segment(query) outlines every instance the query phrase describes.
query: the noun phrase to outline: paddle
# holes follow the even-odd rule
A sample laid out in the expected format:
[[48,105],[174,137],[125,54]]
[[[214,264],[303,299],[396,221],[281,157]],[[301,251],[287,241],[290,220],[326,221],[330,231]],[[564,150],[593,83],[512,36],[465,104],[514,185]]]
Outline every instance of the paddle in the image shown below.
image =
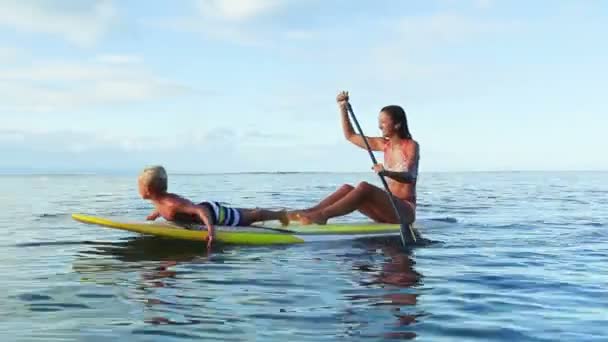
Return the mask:
[[[395,199],[392,193],[389,188],[384,176],[383,177],[380,173],[379,176],[383,184],[385,189],[388,193],[394,210],[399,219],[400,223],[400,234],[402,243],[404,247],[414,244],[417,242],[416,236],[413,231],[410,225],[404,224],[396,204]],[[356,127],[366,146],[371,159],[374,165],[376,165],[377,161],[365,136],[357,120],[351,105],[347,101],[347,108]]]

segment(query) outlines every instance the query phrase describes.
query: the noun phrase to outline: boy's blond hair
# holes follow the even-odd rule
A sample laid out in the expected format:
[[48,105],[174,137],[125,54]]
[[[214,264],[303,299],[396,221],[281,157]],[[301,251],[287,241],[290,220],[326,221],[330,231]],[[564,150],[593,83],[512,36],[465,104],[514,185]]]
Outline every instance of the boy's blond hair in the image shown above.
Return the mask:
[[156,165],[147,167],[140,173],[139,178],[142,182],[152,190],[159,193],[163,193],[167,191],[167,179],[168,179],[166,171],[162,166]]

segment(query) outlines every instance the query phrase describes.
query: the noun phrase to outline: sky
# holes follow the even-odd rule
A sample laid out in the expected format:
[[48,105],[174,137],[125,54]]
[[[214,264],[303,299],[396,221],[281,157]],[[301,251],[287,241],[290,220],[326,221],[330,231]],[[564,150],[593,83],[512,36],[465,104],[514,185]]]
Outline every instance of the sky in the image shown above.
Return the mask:
[[421,147],[420,172],[449,171],[569,170],[608,170],[608,159],[603,151],[608,145],[608,106],[605,100],[608,87],[608,1],[431,0],[419,1],[393,0],[152,0],[148,1],[88,0],[0,0],[0,172],[131,171],[153,164],[162,164],[172,173],[305,171],[370,172],[371,162],[367,153],[343,139],[335,97],[339,90],[350,90],[352,106],[366,135],[379,135],[377,116],[384,105],[399,104],[406,110],[411,131]]

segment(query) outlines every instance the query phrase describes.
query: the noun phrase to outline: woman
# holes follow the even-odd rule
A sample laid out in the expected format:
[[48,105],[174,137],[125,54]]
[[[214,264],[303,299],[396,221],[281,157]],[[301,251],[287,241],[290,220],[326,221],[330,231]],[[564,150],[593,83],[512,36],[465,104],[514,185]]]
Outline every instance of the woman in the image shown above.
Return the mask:
[[[386,177],[389,188],[396,200],[397,207],[405,224],[411,224],[415,221],[416,199],[416,182],[418,170],[419,154],[419,145],[412,137],[409,130],[405,113],[401,106],[385,106],[379,113],[379,127],[382,132],[382,137],[366,137],[372,150],[384,152],[384,165],[380,163],[373,166],[373,170],[377,173]],[[401,223],[393,208],[388,193],[382,189],[367,182],[361,182],[356,187],[346,184],[315,206],[307,209],[290,212],[290,217],[295,220],[300,220],[302,224],[326,224],[327,220],[334,217],[345,215],[357,210],[376,222],[387,223]],[[348,92],[340,92],[337,97],[344,135],[347,140],[361,148],[366,149],[363,137],[355,133],[349,118],[347,109],[349,97]]]

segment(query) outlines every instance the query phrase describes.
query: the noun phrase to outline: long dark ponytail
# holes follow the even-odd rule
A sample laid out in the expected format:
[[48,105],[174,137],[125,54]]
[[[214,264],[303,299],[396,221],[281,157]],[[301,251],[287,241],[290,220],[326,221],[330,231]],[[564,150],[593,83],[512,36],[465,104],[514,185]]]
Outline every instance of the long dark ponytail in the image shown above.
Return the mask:
[[388,114],[391,118],[394,124],[396,125],[400,124],[400,128],[398,132],[400,138],[405,139],[412,139],[412,136],[409,130],[406,114],[403,108],[397,105],[389,105],[382,108],[381,112]]

